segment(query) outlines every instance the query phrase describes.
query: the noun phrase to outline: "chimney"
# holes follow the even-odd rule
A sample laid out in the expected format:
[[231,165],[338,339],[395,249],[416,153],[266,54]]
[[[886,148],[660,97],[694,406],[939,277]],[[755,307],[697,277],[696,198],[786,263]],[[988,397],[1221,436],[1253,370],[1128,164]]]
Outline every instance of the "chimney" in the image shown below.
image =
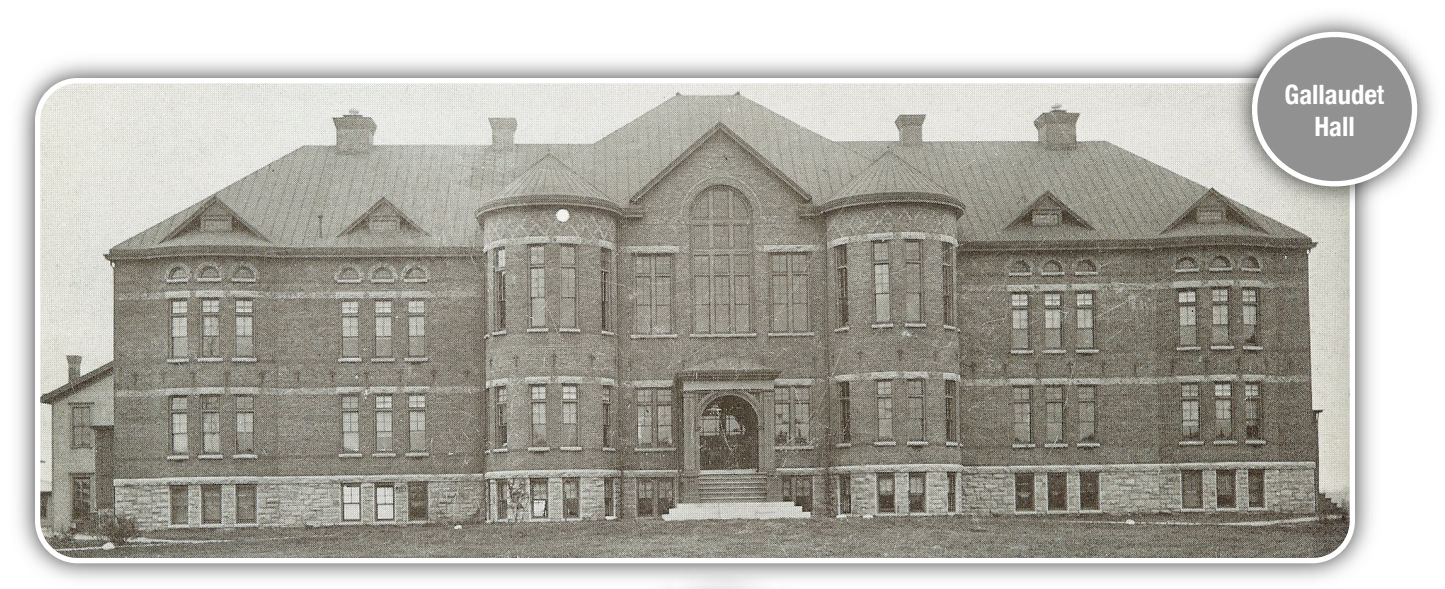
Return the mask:
[[895,122],[899,133],[899,143],[903,145],[920,145],[922,142],[922,126],[926,115],[921,114],[905,115],[898,116]]
[[1033,123],[1038,131],[1039,142],[1044,148],[1054,150],[1065,150],[1075,148],[1077,144],[1076,135],[1076,124],[1079,114],[1067,112],[1058,104],[1054,104],[1051,110],[1040,115]]
[[78,381],[81,374],[81,368],[82,356],[76,355],[67,355],[66,357],[68,365],[68,382],[71,383]]
[[492,147],[511,148],[514,144],[514,137],[517,126],[517,120],[514,118],[489,118],[492,130]]
[[343,153],[362,153],[370,150],[373,145],[373,138],[376,125],[370,117],[361,116],[358,110],[352,108],[347,115],[333,118],[337,135],[337,150]]

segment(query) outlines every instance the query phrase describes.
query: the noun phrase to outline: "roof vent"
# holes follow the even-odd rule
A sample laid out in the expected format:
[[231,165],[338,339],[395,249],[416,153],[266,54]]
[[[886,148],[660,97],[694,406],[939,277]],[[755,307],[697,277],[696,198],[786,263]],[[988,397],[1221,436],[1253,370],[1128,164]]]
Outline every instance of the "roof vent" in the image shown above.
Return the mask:
[[514,118],[490,118],[489,120],[492,130],[492,146],[509,148],[514,145],[514,138],[517,127],[517,120]]
[[373,145],[373,139],[376,125],[372,119],[360,115],[358,110],[353,108],[345,116],[333,118],[337,134],[337,150],[343,153],[362,153],[370,150]]
[[899,134],[899,143],[903,145],[918,145],[922,144],[922,126],[926,115],[921,114],[903,115],[899,115],[895,121]]
[[1038,135],[1040,145],[1047,149],[1056,150],[1074,149],[1077,145],[1076,134],[1076,124],[1079,114],[1065,111],[1061,105],[1055,103],[1050,110],[1040,115],[1034,122]]

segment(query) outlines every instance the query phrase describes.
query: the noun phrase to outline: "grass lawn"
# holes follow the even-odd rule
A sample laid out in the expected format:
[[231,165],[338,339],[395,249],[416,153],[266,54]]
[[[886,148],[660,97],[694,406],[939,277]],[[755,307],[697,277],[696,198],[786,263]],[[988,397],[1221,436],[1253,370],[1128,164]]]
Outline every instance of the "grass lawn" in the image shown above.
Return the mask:
[[[292,557],[573,558],[722,557],[777,558],[862,557],[876,558],[1155,557],[1319,557],[1330,553],[1344,541],[1349,525],[1340,521],[1254,526],[1229,526],[1221,523],[1249,519],[1241,516],[1135,516],[1140,525],[1122,525],[1122,518],[1086,517],[932,517],[906,518],[664,522],[656,520],[464,525],[460,531],[444,525],[337,527],[302,529],[189,530],[148,533],[146,537],[181,540],[213,540],[208,542],[117,546],[113,551],[79,550],[62,553],[75,558],[240,558]],[[1200,525],[1166,525],[1162,522]]]

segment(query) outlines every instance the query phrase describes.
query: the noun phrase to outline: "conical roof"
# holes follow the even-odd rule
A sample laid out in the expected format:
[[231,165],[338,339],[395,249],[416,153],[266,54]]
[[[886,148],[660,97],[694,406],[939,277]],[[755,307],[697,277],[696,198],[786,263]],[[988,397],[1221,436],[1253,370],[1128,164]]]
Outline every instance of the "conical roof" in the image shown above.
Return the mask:
[[953,198],[946,189],[924,175],[890,150],[883,153],[861,172],[855,176],[840,190],[834,199],[841,199],[886,194],[909,194],[916,195],[925,194]]
[[497,200],[530,197],[557,196],[565,196],[606,200],[605,196],[573,170],[553,155],[549,153],[503,188],[497,196]]

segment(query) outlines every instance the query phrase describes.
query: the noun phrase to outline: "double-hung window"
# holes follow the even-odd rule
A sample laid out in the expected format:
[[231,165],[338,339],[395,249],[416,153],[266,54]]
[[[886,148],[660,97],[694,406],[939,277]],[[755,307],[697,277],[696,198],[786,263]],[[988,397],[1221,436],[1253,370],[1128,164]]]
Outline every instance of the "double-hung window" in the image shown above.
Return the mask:
[[86,448],[92,448],[94,444],[94,438],[92,428],[92,404],[71,404],[70,408],[71,416],[70,431],[71,435],[71,448],[77,449]]
[[375,512],[374,516],[377,521],[392,521],[395,517],[395,489],[393,485],[388,483],[379,483],[374,486],[374,496]]
[[220,435],[221,425],[220,400],[219,395],[201,395],[202,410],[203,442],[202,454],[219,454],[221,450],[221,439]]
[[1258,346],[1259,342],[1257,330],[1258,322],[1259,290],[1255,288],[1241,288],[1242,313],[1241,322],[1243,331],[1242,336],[1246,345]]
[[546,284],[545,261],[545,245],[539,244],[527,246],[528,253],[529,305],[529,328],[546,328]]
[[1226,345],[1230,343],[1229,326],[1229,287],[1220,287],[1211,289],[1212,315],[1211,344],[1216,345]]
[[374,301],[374,341],[373,358],[393,358],[392,336],[393,320],[392,314],[393,310],[392,301],[388,300]]
[[652,335],[673,334],[671,305],[673,277],[673,256],[669,254],[637,254],[634,258],[634,297],[635,301],[634,334]]
[[839,390],[838,394],[840,419],[839,431],[841,443],[851,443],[851,383],[847,381],[838,382]]
[[954,269],[956,256],[956,245],[945,241],[941,245],[942,275],[942,290],[941,305],[943,313],[943,326],[956,326],[956,310],[954,302],[956,274]]
[[672,447],[672,436],[671,393],[669,389],[638,388],[636,392],[637,425],[638,447]]
[[562,445],[568,447],[575,447],[580,446],[580,434],[578,420],[578,404],[579,386],[574,383],[563,383],[561,387],[562,402],[561,406],[563,435]]
[[182,359],[189,357],[188,336],[188,300],[171,300],[170,305],[170,333],[169,344],[170,358]]
[[1014,293],[1010,295],[1011,315],[1011,350],[1030,350],[1029,305],[1030,295],[1023,293]]
[[1063,322],[1062,293],[1046,293],[1043,295],[1044,303],[1044,348],[1048,350],[1062,350],[1062,328]]
[[1094,292],[1083,292],[1075,294],[1076,329],[1074,345],[1076,349],[1083,350],[1095,349],[1094,332]]
[[808,257],[806,253],[770,253],[772,308],[771,331],[777,333],[802,333],[809,331],[807,280],[807,263]]
[[613,387],[609,385],[603,385],[600,392],[602,412],[602,448],[613,448],[613,422],[614,416],[612,403]]
[[847,327],[849,320],[849,297],[847,243],[834,246],[834,277],[836,292],[836,299],[837,327]]
[[957,407],[957,382],[952,380],[944,380],[944,416],[945,442],[959,442],[959,437],[957,415],[958,411]]
[[359,452],[360,448],[359,441],[359,397],[355,395],[343,395],[341,399],[342,439],[342,451],[349,453]]
[[895,483],[894,474],[890,472],[882,472],[877,475],[877,500],[879,513],[890,513],[895,512],[896,508],[895,501]]
[[1062,386],[1045,386],[1044,410],[1045,424],[1045,444],[1059,444],[1064,442],[1064,395]]
[[920,472],[909,473],[909,513],[926,513],[926,473]]
[[612,318],[614,293],[613,289],[614,259],[612,250],[601,247],[600,254],[599,286],[600,316],[600,331],[609,332],[613,330]]
[[1200,412],[1199,385],[1195,383],[1183,383],[1181,387],[1181,413],[1182,417],[1181,424],[1181,435],[1184,440],[1200,440]]
[[531,447],[544,447],[548,446],[547,429],[547,384],[532,384],[530,390],[532,423],[531,436]]
[[567,329],[578,329],[577,286],[577,246],[570,244],[562,244],[558,246],[560,266],[558,270],[559,274],[559,327]]
[[505,449],[508,445],[508,412],[509,400],[507,387],[503,385],[494,387],[493,398],[494,403],[492,437],[492,448],[497,449]]
[[341,302],[341,350],[340,357],[344,359],[355,359],[360,357],[359,338],[359,301],[350,300]]
[[1245,437],[1250,440],[1260,440],[1262,435],[1260,425],[1261,421],[1260,398],[1260,384],[1256,382],[1244,383],[1244,417]]
[[184,485],[170,485],[168,489],[169,490],[170,524],[178,526],[187,525],[189,520],[189,497],[188,486]]
[[408,338],[408,358],[425,358],[427,354],[426,335],[426,300],[411,300],[407,302]]
[[1075,390],[1078,419],[1077,424],[1077,438],[1079,442],[1088,443],[1096,442],[1096,388],[1092,386],[1078,386]]
[[775,392],[775,443],[781,445],[800,445],[809,443],[809,387],[778,387]]
[[409,433],[408,450],[413,453],[424,452],[428,449],[426,430],[426,398],[424,394],[409,394],[408,399]]
[[394,452],[393,437],[393,395],[386,394],[375,396],[375,404],[376,453]]
[[916,240],[904,240],[904,279],[906,292],[904,306],[904,321],[910,323],[922,323],[924,319],[923,298],[922,241]]
[[220,300],[212,298],[201,299],[202,315],[202,348],[200,357],[211,359],[220,358]]
[[188,398],[183,396],[177,396],[169,398],[170,436],[170,450],[172,454],[183,455],[188,453]]
[[1234,435],[1232,401],[1232,383],[1224,383],[1214,383],[1215,439],[1222,440],[1232,439]]
[[531,518],[536,519],[544,519],[548,518],[548,479],[542,478],[530,479],[529,492],[531,503]]
[[1197,293],[1193,290],[1181,290],[1177,292],[1178,310],[1179,346],[1198,346],[1197,331]]
[[254,437],[254,397],[249,395],[235,396],[236,445],[236,454],[255,454]]
[[250,299],[237,299],[235,303],[235,314],[234,319],[235,329],[234,334],[235,338],[233,358],[254,358],[254,301]]
[[221,523],[221,485],[201,485],[202,524],[217,524]]
[[1015,444],[1032,444],[1032,388],[1027,386],[1015,386],[1013,390],[1013,428]]
[[360,483],[342,483],[342,521],[360,521],[361,517],[361,487]]
[[496,247],[492,252],[491,258],[492,266],[489,288],[491,297],[489,329],[495,332],[505,331],[506,327],[506,276],[507,250],[503,247]]
[[892,394],[893,380],[875,380],[877,397],[877,440],[882,441],[894,440],[893,425],[893,398]]
[[906,381],[907,391],[907,437],[910,442],[921,442],[926,441],[925,430],[925,417],[924,413],[926,382],[921,379],[910,379]]
[[871,241],[873,275],[874,323],[884,324],[891,322],[891,296],[889,242],[885,241]]

